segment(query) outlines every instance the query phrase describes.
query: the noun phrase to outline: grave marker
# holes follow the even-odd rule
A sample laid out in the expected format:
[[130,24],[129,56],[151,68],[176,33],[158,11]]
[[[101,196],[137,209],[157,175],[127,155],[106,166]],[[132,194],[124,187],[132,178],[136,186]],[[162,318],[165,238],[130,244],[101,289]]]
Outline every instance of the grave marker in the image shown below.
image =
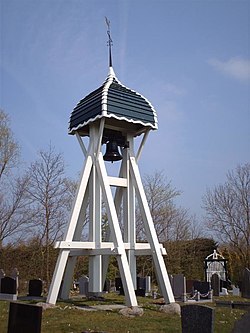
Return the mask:
[[231,333],[249,333],[250,331],[250,313],[249,311],[243,315],[240,319],[235,322],[233,329]]
[[250,270],[247,268],[245,268],[243,272],[241,288],[241,294],[243,298],[250,298]]
[[145,289],[146,294],[151,293],[151,276],[146,276],[146,280]]
[[89,287],[88,289],[89,283],[89,278],[86,276],[81,276],[79,279],[79,294],[84,296],[88,296],[89,292]]
[[42,291],[43,285],[42,280],[38,279],[33,279],[29,281],[29,289],[28,293],[29,292],[28,296],[30,296],[41,297],[42,293]]
[[11,302],[10,305],[9,312],[8,329],[8,333],[41,333],[42,310],[42,307],[35,305],[26,304]]
[[220,279],[218,274],[216,273],[214,273],[211,278],[211,287],[213,291],[213,295],[215,296],[219,296],[220,294]]
[[197,281],[197,280],[193,282],[193,286],[194,290],[200,291],[199,292],[203,295],[208,293],[210,289],[210,284],[209,282]]
[[16,280],[10,277],[5,277],[1,279],[1,293],[6,294],[16,294],[17,290],[16,284]]
[[240,289],[237,287],[233,286],[233,291],[232,289],[233,295],[234,296],[240,296]]
[[181,317],[182,329],[182,333],[213,333],[214,325],[214,309],[211,308],[206,306],[194,305],[185,305],[181,307]]
[[1,279],[5,277],[5,273],[3,269],[0,269],[0,293],[1,291]]
[[175,274],[177,275],[173,275],[173,280],[172,285],[173,289],[173,293],[175,297],[175,299],[180,299],[178,300],[185,301],[186,299],[186,280],[183,274]]

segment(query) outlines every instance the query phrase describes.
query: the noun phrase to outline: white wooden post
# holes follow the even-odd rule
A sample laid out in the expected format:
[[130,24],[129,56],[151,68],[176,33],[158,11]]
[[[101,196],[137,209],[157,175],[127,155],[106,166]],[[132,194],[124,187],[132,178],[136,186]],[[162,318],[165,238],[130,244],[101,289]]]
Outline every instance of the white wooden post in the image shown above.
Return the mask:
[[[90,179],[89,208],[89,241],[95,242],[95,248],[100,248],[102,239],[101,240],[102,234],[101,226],[102,214],[102,208],[101,189],[99,180],[96,169],[96,154],[98,154],[100,149],[99,142],[98,128],[97,128],[92,125],[90,129],[90,136],[94,143],[94,163]],[[98,294],[102,292],[103,285],[102,282],[102,259],[100,254],[98,255],[89,256],[89,293]]]
[[[64,237],[64,241],[72,241],[77,225],[81,212],[85,194],[87,189],[88,181],[92,167],[92,158],[90,154],[92,150],[92,144],[90,144],[89,150],[89,154],[86,159],[82,174],[81,180],[79,185],[71,213],[71,217],[66,230]],[[46,302],[51,304],[55,304],[58,296],[59,291],[63,278],[64,273],[69,255],[70,251],[69,249],[60,249],[60,252],[57,261],[49,291],[48,296]],[[65,294],[67,288],[65,285]]]
[[[135,208],[135,193],[133,184],[132,180],[130,176],[130,167],[129,154],[128,149],[125,149],[124,156],[125,161],[126,161],[125,165],[126,167],[124,171],[124,177],[127,178],[127,186],[126,191],[124,191],[123,211],[124,213],[124,241],[130,244],[129,250],[127,250],[127,254],[129,263],[130,270],[135,290],[137,289],[137,283],[136,260],[135,251],[136,235],[136,231]],[[129,149],[133,149],[133,137],[128,135],[127,140],[129,144]]]
[[137,300],[135,294],[134,287],[129,267],[128,260],[126,254],[118,219],[114,201],[110,187],[102,154],[100,153],[97,161],[96,162],[98,174],[100,181],[102,189],[103,195],[106,205],[107,212],[110,223],[111,234],[116,250],[118,264],[121,277],[125,294],[126,304],[129,306],[137,306]]
[[131,174],[134,184],[137,195],[137,197],[144,223],[145,232],[151,248],[153,261],[155,266],[157,279],[161,292],[164,298],[166,303],[171,303],[175,302],[175,301],[165,264],[163,258],[154,226],[152,218],[143,187],[137,163],[135,157],[131,155],[130,159],[131,165]]

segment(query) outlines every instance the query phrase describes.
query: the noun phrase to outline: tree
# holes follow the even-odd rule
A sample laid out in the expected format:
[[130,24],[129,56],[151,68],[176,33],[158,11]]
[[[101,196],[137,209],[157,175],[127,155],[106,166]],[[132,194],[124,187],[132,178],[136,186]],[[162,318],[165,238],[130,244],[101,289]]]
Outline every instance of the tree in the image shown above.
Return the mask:
[[177,274],[182,273],[186,276],[186,279],[193,279],[204,280],[204,262],[205,258],[213,252],[213,250],[217,248],[217,243],[213,239],[207,238],[197,238],[190,240],[182,240],[166,242],[164,246],[166,249],[168,254],[165,258],[167,265],[169,273],[173,274]]
[[[177,207],[174,203],[174,199],[181,194],[181,193],[172,186],[171,182],[168,182],[163,172],[156,171],[153,175],[148,175],[144,177],[143,182],[146,195],[152,217],[155,227],[157,235],[160,241],[186,239],[190,236],[189,232],[190,218],[187,210],[181,207]],[[138,209],[137,211],[137,237],[140,241],[145,239],[143,223]]]
[[27,225],[30,220],[29,210],[27,210],[27,202],[25,198],[25,193],[28,183],[28,175],[14,177],[13,173],[17,170],[17,164],[19,160],[19,147],[13,136],[10,126],[10,122],[7,114],[0,110],[0,248],[5,239],[10,239],[17,235],[20,236],[20,232],[25,229],[23,225]]
[[44,258],[44,266],[46,271],[45,275],[48,284],[51,278],[50,255],[50,249],[52,244],[61,237],[68,217],[69,203],[71,200],[71,193],[68,186],[69,182],[66,180],[63,157],[60,153],[56,153],[54,148],[50,146],[48,151],[41,150],[36,161],[32,163],[29,169],[30,179],[28,194],[34,214],[34,228],[36,236],[40,239],[42,255]]
[[240,165],[233,171],[228,172],[225,183],[217,186],[212,190],[208,189],[203,199],[204,208],[206,212],[206,220],[208,228],[215,233],[217,237],[222,243],[227,244],[237,255],[241,268],[246,267],[250,267],[250,162],[243,165]]
[[7,174],[10,170],[16,166],[19,156],[19,147],[13,136],[13,134],[10,128],[10,123],[9,119],[7,115],[4,111],[0,110],[0,182],[2,177]]

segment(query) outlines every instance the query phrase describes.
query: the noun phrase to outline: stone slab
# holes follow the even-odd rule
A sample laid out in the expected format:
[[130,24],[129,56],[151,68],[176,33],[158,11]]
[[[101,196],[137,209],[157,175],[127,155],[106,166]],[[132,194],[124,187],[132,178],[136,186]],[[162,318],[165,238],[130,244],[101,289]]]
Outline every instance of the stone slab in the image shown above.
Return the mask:
[[249,333],[250,331],[250,312],[248,312],[244,314],[239,320],[235,322],[233,329],[231,333]]
[[8,333],[41,333],[42,311],[42,307],[39,306],[15,302],[11,302],[10,305],[8,325]]
[[3,300],[16,301],[17,299],[17,294],[10,294],[0,293],[0,299]]
[[198,305],[185,305],[181,307],[181,317],[182,329],[182,333],[213,333],[214,329],[214,309],[210,307]]

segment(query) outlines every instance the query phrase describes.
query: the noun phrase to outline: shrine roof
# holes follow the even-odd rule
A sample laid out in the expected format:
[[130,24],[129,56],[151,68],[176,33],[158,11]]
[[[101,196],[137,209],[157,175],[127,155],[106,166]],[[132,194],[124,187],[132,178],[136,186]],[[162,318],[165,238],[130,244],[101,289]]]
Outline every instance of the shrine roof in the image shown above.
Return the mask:
[[149,101],[142,95],[122,84],[117,78],[112,67],[110,67],[108,75],[103,84],[98,88],[79,101],[71,113],[69,124],[69,134],[73,134],[77,131],[84,133],[88,133],[88,125],[104,117],[108,119],[125,122],[127,125],[132,124],[136,124],[132,127],[137,129],[138,134],[146,130],[144,128],[157,129],[157,117],[155,109]]

